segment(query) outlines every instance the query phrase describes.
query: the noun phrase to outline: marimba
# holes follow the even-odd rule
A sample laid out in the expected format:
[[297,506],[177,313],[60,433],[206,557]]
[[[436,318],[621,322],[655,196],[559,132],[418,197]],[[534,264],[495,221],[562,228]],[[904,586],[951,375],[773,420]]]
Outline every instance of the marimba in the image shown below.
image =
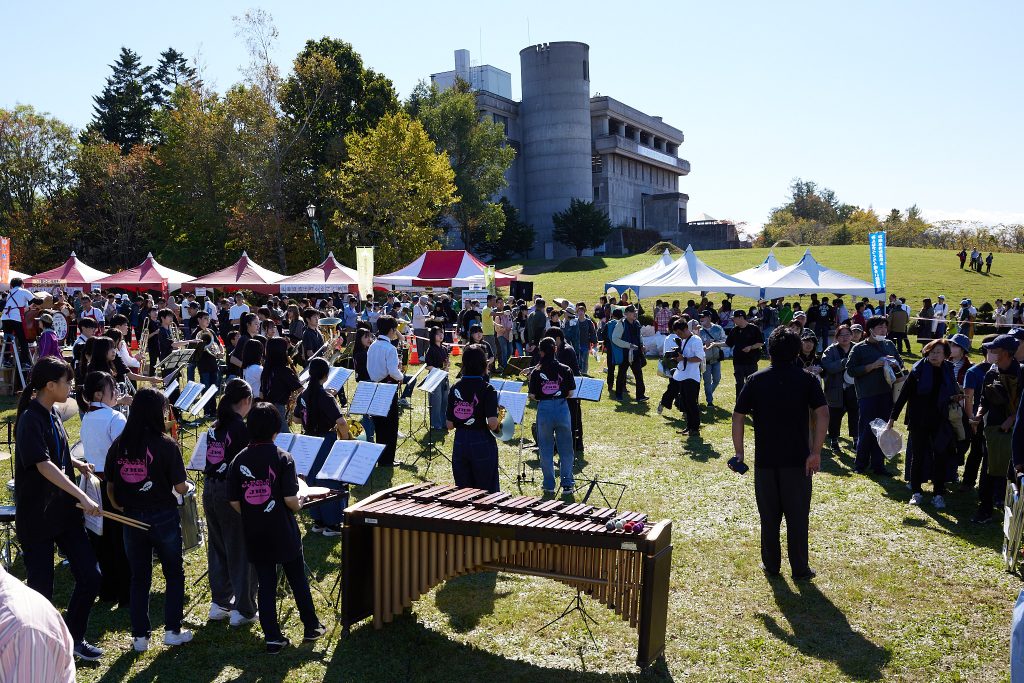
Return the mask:
[[[645,667],[664,653],[671,554],[671,520],[648,524],[645,514],[526,496],[429,483],[400,485],[373,495],[345,509],[342,579],[342,624],[344,629],[371,615],[375,629],[382,627],[434,586],[449,578],[480,571],[510,572],[556,579],[606,604],[638,631],[638,666]],[[608,528],[608,521],[641,522],[640,531]]]

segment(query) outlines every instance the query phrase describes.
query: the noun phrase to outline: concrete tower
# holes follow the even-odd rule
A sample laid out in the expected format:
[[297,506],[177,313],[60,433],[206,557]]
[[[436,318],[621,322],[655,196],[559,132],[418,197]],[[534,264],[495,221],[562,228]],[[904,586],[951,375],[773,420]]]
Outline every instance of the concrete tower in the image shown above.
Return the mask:
[[531,257],[551,258],[564,255],[575,255],[571,249],[553,242],[551,215],[568,207],[571,199],[576,198],[589,201],[593,199],[592,179],[590,90],[589,73],[589,45],[579,42],[553,42],[528,47],[521,51],[522,102],[519,109],[522,143],[521,157],[524,173],[525,221],[533,225],[537,237]]

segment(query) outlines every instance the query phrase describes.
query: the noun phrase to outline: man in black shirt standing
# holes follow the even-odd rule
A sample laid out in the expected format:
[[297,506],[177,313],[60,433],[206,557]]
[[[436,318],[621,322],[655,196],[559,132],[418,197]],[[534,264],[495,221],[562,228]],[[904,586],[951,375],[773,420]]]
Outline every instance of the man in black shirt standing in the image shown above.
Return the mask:
[[[808,533],[813,474],[819,471],[821,451],[828,425],[828,409],[823,391],[817,379],[796,366],[795,361],[802,345],[799,336],[784,327],[773,332],[769,340],[770,367],[755,373],[747,379],[738,396],[732,423],[732,435],[738,463],[744,460],[744,417],[749,414],[753,418],[755,445],[754,479],[756,500],[761,522],[761,567],[767,576],[778,576],[781,566],[780,527],[784,517],[787,525],[787,548],[793,579],[811,579],[816,575],[808,563]],[[809,439],[809,410],[814,412],[814,430]]]
[[745,311],[738,309],[733,313],[734,327],[729,332],[726,339],[726,345],[733,349],[733,364],[737,395],[738,396],[744,385],[746,378],[757,371],[758,363],[764,345],[761,330],[747,322]]

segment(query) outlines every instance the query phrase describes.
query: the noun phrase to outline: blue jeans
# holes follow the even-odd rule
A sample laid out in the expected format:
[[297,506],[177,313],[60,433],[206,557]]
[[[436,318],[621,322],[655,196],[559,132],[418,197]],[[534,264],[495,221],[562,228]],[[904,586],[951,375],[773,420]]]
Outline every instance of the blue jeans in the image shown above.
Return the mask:
[[150,511],[131,511],[125,514],[133,519],[151,525],[147,532],[126,525],[123,529],[125,549],[131,571],[131,585],[130,618],[133,637],[149,637],[151,629],[149,611],[150,591],[152,582],[153,554],[160,561],[166,584],[164,610],[165,630],[178,632],[181,627],[185,594],[182,552],[182,538],[179,513],[176,507]]
[[446,429],[446,419],[447,403],[449,388],[449,379],[444,379],[434,391],[428,396],[429,402],[430,428],[436,430],[442,430]]
[[363,415],[360,421],[366,436],[366,440],[371,443],[375,442],[375,432],[374,423],[372,417],[367,415]]
[[721,380],[721,362],[707,363],[703,376],[705,395],[707,404],[713,404],[713,396],[715,391]]
[[564,399],[540,400],[537,405],[537,437],[542,476],[542,487],[545,492],[555,492],[554,462],[554,449],[557,442],[558,447],[561,485],[565,489],[572,489],[574,484],[573,475],[574,453],[572,441],[571,421],[567,401]]
[[508,360],[511,355],[512,347],[512,343],[505,336],[497,336],[498,359],[498,366],[503,369],[506,365]]
[[874,420],[879,418],[888,421],[893,405],[892,393],[888,390],[884,393],[858,399],[859,416],[858,439],[856,452],[855,469],[862,472],[870,466],[871,470],[875,472],[882,472],[885,468],[884,457],[876,438],[869,425]]
[[[210,387],[215,385],[219,386],[219,369],[212,372],[199,372],[199,382],[203,384],[205,388],[204,391]],[[216,415],[216,401],[212,398],[204,407],[204,415],[210,417]]]
[[589,349],[576,349],[576,355],[581,375],[585,375],[588,373],[589,359],[590,356]]

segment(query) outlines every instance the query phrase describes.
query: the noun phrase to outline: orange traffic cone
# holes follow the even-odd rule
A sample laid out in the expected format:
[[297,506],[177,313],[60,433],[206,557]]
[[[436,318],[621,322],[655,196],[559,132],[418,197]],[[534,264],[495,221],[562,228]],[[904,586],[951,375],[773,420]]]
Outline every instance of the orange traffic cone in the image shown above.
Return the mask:
[[461,345],[457,344],[453,344],[451,355],[454,356],[459,356],[461,352]]
[[414,334],[409,334],[409,341],[410,350],[409,357],[409,365],[419,365],[420,361],[417,348],[417,341]]

